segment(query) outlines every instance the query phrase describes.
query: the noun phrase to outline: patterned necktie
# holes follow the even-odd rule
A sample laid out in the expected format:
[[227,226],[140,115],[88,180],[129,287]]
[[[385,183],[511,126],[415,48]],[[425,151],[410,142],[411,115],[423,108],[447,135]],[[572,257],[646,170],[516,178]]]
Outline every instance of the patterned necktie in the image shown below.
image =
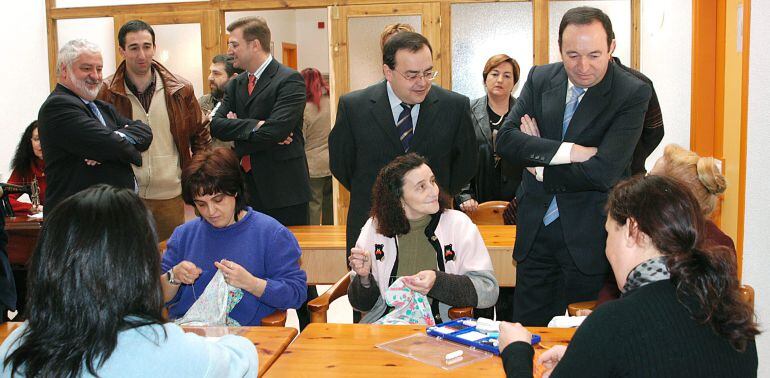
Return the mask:
[[[571,93],[571,97],[565,107],[565,111],[563,119],[562,132],[562,140],[563,140],[571,120],[579,104],[580,96],[585,92],[584,88],[573,86]],[[556,200],[556,196],[553,196],[542,222],[547,226],[559,217],[559,212]]]
[[248,74],[248,94],[251,95],[255,87],[256,83],[256,76],[251,74]]
[[400,103],[403,109],[399,116],[399,120],[396,125],[401,142],[405,152],[408,152],[410,147],[410,142],[412,138],[413,134],[413,123],[412,119],[411,112],[413,106],[405,103]]
[[88,102],[87,105],[89,108],[96,116],[103,126],[106,126],[106,123],[103,117],[98,108],[95,104],[94,102]]

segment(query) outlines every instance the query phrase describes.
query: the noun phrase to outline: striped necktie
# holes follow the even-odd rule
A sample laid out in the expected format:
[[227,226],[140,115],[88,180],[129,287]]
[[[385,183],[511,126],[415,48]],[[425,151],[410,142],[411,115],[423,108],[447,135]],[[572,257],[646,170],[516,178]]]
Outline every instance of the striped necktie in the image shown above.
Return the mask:
[[413,134],[413,123],[412,119],[411,112],[413,106],[405,103],[400,103],[403,109],[399,116],[399,120],[396,126],[398,131],[399,137],[405,152],[408,152],[410,147],[410,142],[412,138]]
[[[562,140],[563,140],[571,120],[579,104],[580,96],[585,92],[584,88],[573,86],[571,93],[571,98],[565,107],[565,111],[563,119],[562,132]],[[559,217],[559,212],[556,200],[556,196],[553,196],[542,222],[547,226]]]
[[87,105],[89,108],[94,114],[96,116],[103,126],[106,126],[106,123],[101,113],[98,108],[95,104],[94,102],[88,102]]

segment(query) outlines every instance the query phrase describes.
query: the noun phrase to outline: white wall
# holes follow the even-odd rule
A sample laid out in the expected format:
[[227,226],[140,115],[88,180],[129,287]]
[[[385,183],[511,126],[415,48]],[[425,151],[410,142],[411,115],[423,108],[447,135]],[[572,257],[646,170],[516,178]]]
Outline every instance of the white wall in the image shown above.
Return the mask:
[[[770,264],[770,217],[767,212],[770,207],[770,169],[767,164],[770,159],[770,150],[766,147],[770,139],[770,98],[767,93],[770,86],[770,26],[765,15],[770,14],[770,1],[753,1],[751,12],[749,86],[747,128],[747,161],[743,269],[743,281],[755,288],[755,309],[762,329],[766,332],[770,332],[770,277],[768,271]],[[770,334],[762,334],[757,340],[757,348],[759,355],[759,377],[770,377]]]
[[271,38],[274,45],[272,53],[274,58],[281,62],[282,58],[282,42],[293,43],[297,43],[295,23],[295,11],[291,10],[277,10],[273,11],[257,11],[225,12],[225,26],[240,18],[250,16],[257,16],[265,19],[271,32]]
[[[327,19],[328,12],[326,8],[318,8],[316,9],[304,9],[295,11],[296,33],[296,40],[298,47],[298,70],[310,67],[318,69],[322,73],[329,74],[329,23]],[[319,21],[324,22],[325,27],[322,29],[318,29],[317,25]]]
[[646,164],[648,171],[661,154],[664,146],[671,143],[676,143],[686,148],[690,146],[691,85],[692,17],[692,1],[675,1],[643,0],[641,4],[641,24],[640,28],[641,40],[641,49],[640,70],[652,80],[661,106],[665,131],[665,135],[660,145],[647,160]]
[[4,9],[0,14],[0,42],[5,52],[0,63],[0,72],[3,72],[3,80],[2,101],[0,101],[0,112],[3,116],[0,132],[0,181],[4,182],[10,174],[9,164],[24,128],[32,121],[37,118],[38,110],[40,106],[50,92],[48,76],[47,38],[44,1],[20,1]]

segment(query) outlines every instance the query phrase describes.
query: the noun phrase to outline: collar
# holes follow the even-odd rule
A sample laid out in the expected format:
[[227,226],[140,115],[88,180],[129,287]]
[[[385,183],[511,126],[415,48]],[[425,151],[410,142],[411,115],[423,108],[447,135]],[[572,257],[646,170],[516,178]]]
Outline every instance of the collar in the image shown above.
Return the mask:
[[[569,102],[570,98],[570,94],[572,93],[572,89],[577,86],[575,86],[569,79],[567,81],[568,83],[566,95],[566,101],[564,102]],[[579,97],[578,102],[580,102],[587,92],[589,88],[583,88],[584,90],[580,96]]]
[[130,80],[129,75],[126,74],[124,77],[125,85],[132,93],[136,95],[140,95],[148,93],[153,93],[156,88],[156,72],[155,68],[151,65],[151,79],[149,83],[144,92],[139,92],[137,88],[134,83]]
[[273,59],[271,54],[270,53],[264,63],[254,72],[249,74],[255,76],[256,80],[259,80],[262,74],[263,74],[267,67]]
[[670,275],[666,263],[666,258],[663,256],[659,256],[645,261],[638,265],[629,273],[622,291],[624,295],[647,284],[663,280],[669,279]]

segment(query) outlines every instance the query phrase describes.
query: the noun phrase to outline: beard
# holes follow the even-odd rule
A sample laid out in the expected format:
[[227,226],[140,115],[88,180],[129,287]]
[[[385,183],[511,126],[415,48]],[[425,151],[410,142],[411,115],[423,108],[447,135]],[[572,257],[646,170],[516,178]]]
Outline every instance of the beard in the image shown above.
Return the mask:
[[[89,78],[82,80],[76,79],[78,78],[73,78],[73,83],[82,94],[86,96],[83,98],[89,101],[93,101],[97,96],[100,88],[101,80],[93,80]],[[93,89],[89,88],[89,85],[93,85],[95,87]]]
[[222,99],[224,93],[224,89],[221,87],[211,82],[210,87],[211,91],[211,95],[216,99]]

